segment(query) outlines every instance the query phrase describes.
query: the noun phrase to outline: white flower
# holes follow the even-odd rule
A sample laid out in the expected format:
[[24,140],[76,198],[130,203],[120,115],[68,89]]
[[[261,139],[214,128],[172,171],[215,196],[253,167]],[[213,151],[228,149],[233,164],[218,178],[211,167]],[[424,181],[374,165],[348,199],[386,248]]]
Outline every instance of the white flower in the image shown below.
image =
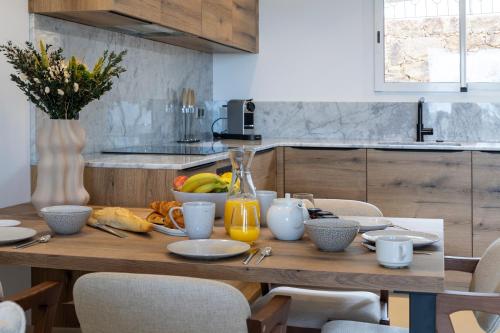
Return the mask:
[[45,91],[46,94],[49,94],[50,92],[50,88],[49,87],[45,87],[44,91]]
[[40,84],[40,80],[38,78],[34,78],[33,81],[38,84]]
[[20,77],[22,81],[26,81],[28,79],[26,75],[24,74],[20,74]]
[[67,78],[63,81],[66,83],[69,83],[69,80]]
[[64,96],[64,91],[60,89],[57,89],[57,91],[58,95],[63,96]]
[[78,92],[79,90],[79,84],[78,83],[74,83],[73,86],[73,88],[74,92]]

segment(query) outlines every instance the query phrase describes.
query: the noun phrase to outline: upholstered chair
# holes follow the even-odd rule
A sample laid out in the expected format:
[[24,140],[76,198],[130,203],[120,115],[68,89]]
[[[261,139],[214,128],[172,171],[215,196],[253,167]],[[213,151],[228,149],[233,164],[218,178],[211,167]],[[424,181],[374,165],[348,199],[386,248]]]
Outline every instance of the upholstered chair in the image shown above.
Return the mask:
[[61,291],[61,285],[57,282],[44,282],[32,288],[23,291],[15,295],[4,298],[1,283],[0,286],[0,333],[24,333],[26,329],[25,311],[36,308],[40,311],[40,315],[37,320],[33,322],[32,333],[48,333],[52,332],[52,328]]
[[74,287],[74,299],[77,314],[83,333],[164,333],[168,332],[177,333],[247,333],[286,333],[286,322],[290,299],[286,297],[275,297],[257,313],[252,314],[248,301],[238,290],[227,284],[218,281],[181,277],[153,275],[116,273],[90,273],[79,278]]
[[[258,309],[272,298],[279,295],[292,297],[292,301],[288,320],[289,332],[300,331],[307,327],[310,332],[319,332],[324,324],[330,320],[348,320],[387,324],[389,323],[388,312],[388,292],[382,291],[378,294],[371,292],[355,291],[337,291],[322,289],[313,289],[284,286],[271,286],[270,292],[257,301],[254,308]],[[333,212],[337,215],[344,216],[366,216],[379,217],[383,216],[382,212],[374,205],[364,202],[351,200],[329,199],[314,199],[315,206],[324,210]]]

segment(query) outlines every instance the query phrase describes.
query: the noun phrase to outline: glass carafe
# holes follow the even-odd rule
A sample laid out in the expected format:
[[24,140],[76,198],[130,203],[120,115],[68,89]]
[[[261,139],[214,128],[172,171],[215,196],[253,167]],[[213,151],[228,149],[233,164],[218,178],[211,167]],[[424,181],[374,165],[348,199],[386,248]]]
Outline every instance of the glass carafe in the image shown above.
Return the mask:
[[232,179],[225,207],[224,219],[226,231],[233,239],[251,243],[259,238],[260,230],[260,209],[256,194],[256,190],[252,180],[250,168],[255,152],[253,149],[248,149],[239,148],[229,150],[229,156],[231,160],[232,168]]

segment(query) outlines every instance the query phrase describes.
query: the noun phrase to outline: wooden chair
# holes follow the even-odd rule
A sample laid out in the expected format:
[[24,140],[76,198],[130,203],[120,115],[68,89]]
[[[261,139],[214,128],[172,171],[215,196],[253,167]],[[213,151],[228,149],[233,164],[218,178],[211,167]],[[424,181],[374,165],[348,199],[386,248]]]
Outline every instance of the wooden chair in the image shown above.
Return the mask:
[[57,282],[44,282],[32,288],[23,291],[15,295],[4,298],[0,297],[0,301],[8,301],[16,303],[25,311],[37,308],[41,314],[36,322],[33,323],[34,328],[33,333],[51,333],[54,321],[58,302],[61,292],[61,284]]
[[74,289],[74,298],[77,314],[83,333],[135,333],[139,332],[158,333],[170,332],[189,333],[201,332],[206,333],[244,333],[285,333],[290,301],[288,297],[275,297],[259,311],[252,314],[248,301],[238,290],[227,284],[216,281],[183,277],[118,273],[92,273],[83,276],[77,280]]
[[[481,259],[477,258],[445,257],[445,270],[466,272],[474,274],[468,292],[447,291],[437,295],[436,308],[436,328],[438,333],[453,333],[454,331],[450,317],[455,312],[468,310],[473,311],[479,325],[486,333],[494,333],[500,326],[500,272],[499,268],[500,258],[500,238],[488,248]],[[326,324],[322,329],[322,333],[403,333],[407,333],[408,329],[349,321],[333,321]]]
[[374,205],[365,202],[352,200],[334,199],[314,199],[315,207],[323,210],[332,212],[339,216],[359,216],[378,217],[382,217],[383,215],[380,209]]
[[[388,310],[388,291],[381,291],[378,295],[372,292],[360,291],[338,291],[323,289],[314,289],[272,285],[268,294],[257,301],[253,309],[258,309],[273,297],[278,296],[288,296],[292,298],[291,306],[287,324],[289,333],[300,332],[320,332],[323,325],[330,320],[350,320],[389,325]],[[375,206],[365,202],[351,200],[331,199],[315,199],[314,202],[316,207],[345,216],[367,216],[378,217],[383,216],[382,212]]]

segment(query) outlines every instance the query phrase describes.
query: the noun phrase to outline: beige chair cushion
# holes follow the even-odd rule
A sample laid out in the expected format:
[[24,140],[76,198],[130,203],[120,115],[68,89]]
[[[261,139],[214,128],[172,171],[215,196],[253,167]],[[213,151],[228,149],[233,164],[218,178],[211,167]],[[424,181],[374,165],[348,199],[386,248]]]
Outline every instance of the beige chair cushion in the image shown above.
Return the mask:
[[26,325],[25,313],[21,307],[15,303],[9,301],[5,301],[0,303],[0,333],[25,333]]
[[241,293],[235,288],[223,283],[215,281],[181,277],[130,274],[106,273],[91,273],[83,276],[77,280],[74,289],[74,297],[77,315],[84,333],[192,333],[196,332],[213,333],[239,333],[247,332],[246,320],[251,316],[249,304]]
[[332,212],[339,216],[361,216],[378,217],[382,217],[383,215],[379,208],[371,204],[365,202],[352,200],[332,199],[314,199],[314,203],[316,207],[326,211]]
[[[474,292],[493,293],[500,293],[500,239],[498,239],[488,247],[481,259],[476,269],[471,282],[470,291]],[[485,332],[490,333],[495,332],[500,326],[500,316],[495,314],[489,314],[481,312],[475,312],[476,318],[479,324]]]
[[287,324],[291,326],[299,327],[320,328],[329,320],[336,320],[340,319],[362,321],[374,323],[378,323],[381,318],[381,314],[380,299],[378,295],[368,292],[345,292],[296,288],[290,287],[278,287],[271,290],[269,294],[259,299],[252,308],[255,312],[268,302],[274,296],[279,295],[292,296],[292,301]]
[[410,331],[408,329],[390,326],[381,325],[366,323],[351,321],[332,321],[323,326],[321,333],[407,333]]

